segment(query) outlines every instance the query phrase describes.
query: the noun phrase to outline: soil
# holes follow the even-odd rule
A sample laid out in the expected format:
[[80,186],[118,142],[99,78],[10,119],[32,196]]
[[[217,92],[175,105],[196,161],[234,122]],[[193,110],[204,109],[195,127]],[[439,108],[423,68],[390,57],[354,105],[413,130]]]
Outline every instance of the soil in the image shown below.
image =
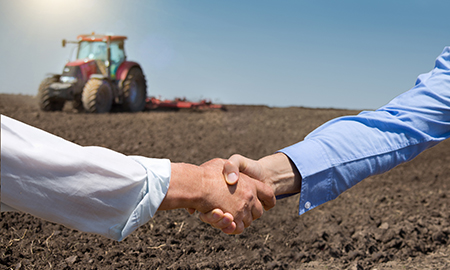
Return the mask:
[[[0,224],[0,269],[353,269],[450,269],[450,196],[449,192],[450,174],[450,140],[426,151],[410,162],[399,166],[389,172],[366,179],[337,198],[303,215],[298,217],[298,195],[277,201],[276,207],[266,213],[241,235],[229,236],[199,221],[196,215],[191,216],[184,210],[158,212],[152,220],[121,242],[113,241],[100,236],[77,231],[22,213],[2,213]],[[154,110],[137,113],[86,114],[74,112],[68,103],[62,112],[41,112],[34,96],[1,94],[0,99],[0,113],[53,133],[81,145],[99,145],[127,154],[169,158],[174,162],[185,162],[200,164],[214,157],[227,158],[235,152],[256,159],[299,141],[316,127],[335,117],[357,113],[359,111],[294,107],[274,108],[259,106],[228,105],[226,110],[195,111],[191,110],[165,111]]]

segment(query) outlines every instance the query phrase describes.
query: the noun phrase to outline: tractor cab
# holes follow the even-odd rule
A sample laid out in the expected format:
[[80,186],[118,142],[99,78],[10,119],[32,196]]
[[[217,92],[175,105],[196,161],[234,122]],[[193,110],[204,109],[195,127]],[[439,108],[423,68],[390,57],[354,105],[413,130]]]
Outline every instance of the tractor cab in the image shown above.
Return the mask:
[[[81,35],[77,36],[78,44],[77,60],[96,60],[103,74],[107,76],[108,74],[107,70],[109,69],[109,74],[111,79],[115,80],[117,70],[122,63],[126,60],[126,55],[124,49],[124,40],[128,37],[124,36],[116,36],[98,35],[94,34],[88,35]],[[63,41],[63,45],[65,45],[65,41]]]

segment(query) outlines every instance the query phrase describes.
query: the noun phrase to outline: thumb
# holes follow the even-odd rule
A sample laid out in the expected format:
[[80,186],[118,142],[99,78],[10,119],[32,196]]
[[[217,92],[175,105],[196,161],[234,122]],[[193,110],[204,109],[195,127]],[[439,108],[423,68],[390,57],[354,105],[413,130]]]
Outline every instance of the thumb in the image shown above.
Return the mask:
[[239,178],[239,171],[253,178],[258,180],[263,181],[264,171],[258,161],[248,158],[238,154],[234,154],[225,162],[224,169],[224,175],[228,176],[230,174],[235,173]]
[[256,162],[243,156],[238,154],[234,154],[225,162],[224,167],[223,173],[225,177],[226,182],[230,185],[232,185],[236,184],[239,178],[239,172],[242,172],[247,173],[246,171],[249,163],[254,162]]
[[234,185],[237,183],[239,176],[239,167],[229,160],[227,160],[224,165],[223,173],[226,181],[228,185]]

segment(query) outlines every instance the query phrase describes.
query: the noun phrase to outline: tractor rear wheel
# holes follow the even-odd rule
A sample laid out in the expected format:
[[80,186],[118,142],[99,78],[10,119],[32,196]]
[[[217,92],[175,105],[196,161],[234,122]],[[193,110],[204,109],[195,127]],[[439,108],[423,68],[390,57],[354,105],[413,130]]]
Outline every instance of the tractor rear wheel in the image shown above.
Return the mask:
[[130,70],[126,78],[123,82],[123,89],[122,87],[123,95],[123,107],[126,111],[135,112],[144,110],[146,104],[147,90],[146,81],[145,77],[140,68],[135,67]]
[[85,85],[82,94],[82,101],[84,108],[87,112],[94,113],[106,113],[110,111],[113,101],[113,97],[111,87],[106,80],[94,79],[90,79]]
[[40,109],[44,111],[60,111],[64,108],[65,100],[53,97],[50,96],[50,91],[49,86],[53,83],[54,83],[58,81],[55,77],[51,77],[43,80],[40,85],[38,91],[38,98]]

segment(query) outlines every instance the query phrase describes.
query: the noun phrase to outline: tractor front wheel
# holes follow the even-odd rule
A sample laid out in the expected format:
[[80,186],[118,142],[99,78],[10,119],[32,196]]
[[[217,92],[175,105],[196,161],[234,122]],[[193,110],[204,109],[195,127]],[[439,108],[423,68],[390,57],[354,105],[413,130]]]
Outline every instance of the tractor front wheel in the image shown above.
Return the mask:
[[49,88],[51,84],[56,82],[58,81],[55,77],[51,77],[43,80],[40,85],[38,91],[38,98],[40,109],[43,111],[60,111],[64,108],[65,100],[59,98],[51,97],[50,94],[50,90]]
[[147,93],[145,76],[143,74],[140,68],[135,67],[130,70],[126,78],[123,82],[123,108],[127,111],[134,112],[141,111],[145,108],[146,102]]
[[110,111],[112,106],[113,98],[112,92],[110,84],[106,80],[94,79],[90,79],[85,85],[82,94],[82,101],[84,109],[88,112],[93,113],[106,113]]

